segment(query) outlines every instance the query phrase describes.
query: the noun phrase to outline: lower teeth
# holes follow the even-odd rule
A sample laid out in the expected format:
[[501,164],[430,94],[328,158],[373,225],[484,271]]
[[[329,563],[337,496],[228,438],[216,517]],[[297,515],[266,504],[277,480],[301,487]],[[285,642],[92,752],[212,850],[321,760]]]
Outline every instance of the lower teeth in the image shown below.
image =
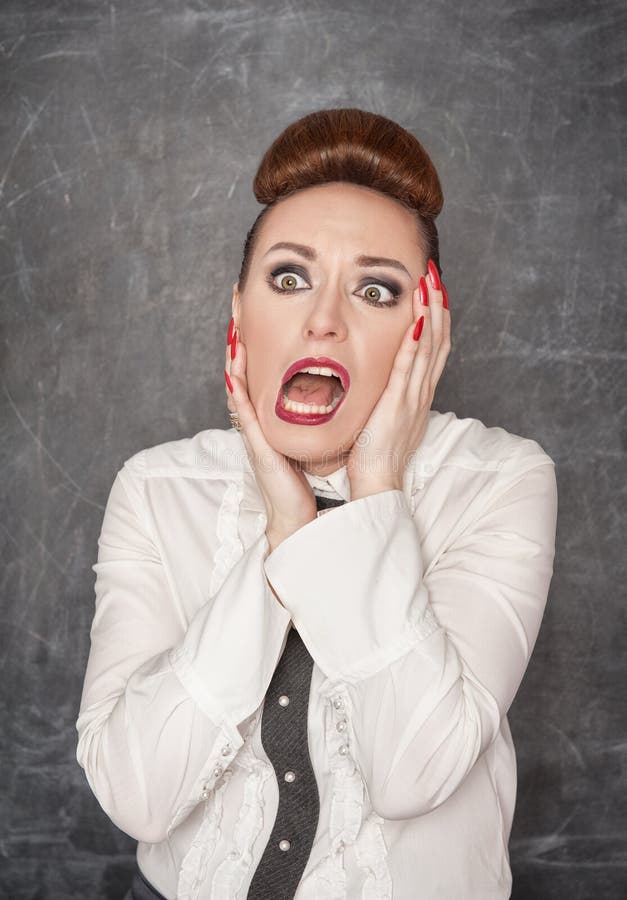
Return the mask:
[[299,413],[318,414],[325,414],[330,412],[337,406],[341,399],[341,395],[333,400],[329,406],[313,405],[292,401],[284,393],[282,396],[282,402],[285,409],[291,411]]

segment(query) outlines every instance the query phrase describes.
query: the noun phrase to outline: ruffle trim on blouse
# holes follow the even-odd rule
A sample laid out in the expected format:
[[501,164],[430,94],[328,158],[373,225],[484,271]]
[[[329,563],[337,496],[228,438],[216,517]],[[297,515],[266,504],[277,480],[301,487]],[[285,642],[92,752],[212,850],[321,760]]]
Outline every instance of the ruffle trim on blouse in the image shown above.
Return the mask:
[[205,812],[203,819],[187,853],[182,861],[177,888],[177,900],[197,900],[205,876],[208,863],[215,851],[216,846],[221,834],[220,824],[222,819],[223,809],[223,794],[228,784],[228,777],[212,791],[210,798],[206,801]]
[[381,827],[384,819],[373,810],[363,824],[354,846],[357,862],[360,868],[366,871],[366,876],[361,895],[362,900],[392,900],[392,879],[387,863],[387,851]]
[[224,493],[217,518],[216,527],[216,535],[220,543],[214,558],[214,566],[210,582],[209,595],[213,596],[219,590],[229,573],[244,553],[244,548],[238,534],[238,523],[240,503],[243,495],[243,481],[232,481],[228,485]]
[[[248,774],[244,783],[244,795],[233,837],[233,846],[213,874],[210,897],[214,900],[232,900],[238,893],[252,863],[252,848],[263,827],[264,785],[271,774],[269,765],[257,757],[252,748],[251,737],[259,718],[257,713],[250,719],[244,738],[244,743],[236,759],[231,765],[247,769]],[[223,795],[233,774],[228,768],[223,775],[224,779],[207,800],[205,814],[188,852],[182,862],[177,890],[177,900],[198,900],[206,878],[207,869],[222,835],[221,827],[224,809]]]
[[[311,872],[314,879],[316,900],[346,900],[346,873],[344,859],[345,846],[353,845],[359,867],[364,870],[365,880],[361,896],[363,900],[392,900],[392,881],[386,860],[387,850],[380,825],[384,820],[373,811],[363,822],[365,787],[360,773],[349,753],[343,756],[339,753],[338,736],[333,715],[329,712],[326,718],[326,737],[329,750],[332,779],[332,793],[329,828],[330,836],[330,851]],[[350,710],[350,698],[343,694],[345,706]]]
[[235,897],[239,897],[242,885],[250,871],[253,863],[252,849],[263,828],[264,822],[264,785],[274,772],[273,767],[258,757],[252,747],[252,733],[258,721],[257,715],[252,722],[246,736],[246,742],[241,750],[237,760],[239,766],[249,770],[244,786],[244,795],[237,822],[234,829],[232,848],[216,869],[212,880],[210,896],[214,900],[231,900]]

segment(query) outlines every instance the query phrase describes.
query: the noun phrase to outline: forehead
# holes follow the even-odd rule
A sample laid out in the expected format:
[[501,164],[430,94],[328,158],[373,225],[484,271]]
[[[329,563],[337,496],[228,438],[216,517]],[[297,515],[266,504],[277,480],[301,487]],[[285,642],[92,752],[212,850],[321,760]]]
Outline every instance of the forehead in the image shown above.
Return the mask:
[[334,245],[336,241],[355,242],[361,246],[366,242],[373,251],[399,249],[399,242],[404,246],[415,248],[419,236],[415,216],[397,200],[367,187],[350,183],[334,182],[303,189],[279,201],[264,217],[259,238],[259,249],[262,254],[278,239]]

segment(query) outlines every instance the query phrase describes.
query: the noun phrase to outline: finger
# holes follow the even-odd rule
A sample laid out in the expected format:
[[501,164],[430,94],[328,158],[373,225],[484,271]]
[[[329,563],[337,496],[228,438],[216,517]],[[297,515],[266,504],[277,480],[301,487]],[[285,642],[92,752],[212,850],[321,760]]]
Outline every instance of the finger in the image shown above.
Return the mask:
[[442,331],[441,338],[438,350],[435,356],[434,363],[430,373],[433,392],[438,383],[443,371],[451,349],[451,323],[450,310],[442,306]]
[[[431,314],[429,306],[423,306],[418,300],[418,307],[420,311],[416,319],[411,322],[404,336],[394,361],[390,375],[389,384],[392,390],[396,392],[399,397],[406,393],[410,376],[414,377],[417,370],[424,373],[430,364],[431,350],[430,320]],[[418,321],[423,318],[419,340],[414,340],[414,334]],[[413,311],[416,307],[415,297],[411,307]]]
[[241,427],[240,433],[246,444],[249,454],[253,454],[256,459],[264,457],[271,449],[259,424],[255,410],[248,393],[248,387],[246,371],[246,346],[239,338],[238,333],[234,360],[230,360],[230,377],[233,387],[231,398],[238,416]]
[[[235,402],[232,397],[231,391],[229,389],[225,378],[225,384],[226,404],[229,412],[236,412]],[[230,378],[231,362],[231,345],[227,343],[225,353],[225,362],[224,367]]]
[[[440,356],[444,331],[444,320],[443,295],[441,290],[434,287],[431,277],[427,274],[423,277],[428,298],[429,322],[428,351],[418,351],[412,371],[409,376],[407,389],[410,405],[414,407],[421,403],[430,392],[435,389],[438,377],[435,373],[436,368],[440,363]],[[425,336],[424,327],[418,343],[422,343]]]

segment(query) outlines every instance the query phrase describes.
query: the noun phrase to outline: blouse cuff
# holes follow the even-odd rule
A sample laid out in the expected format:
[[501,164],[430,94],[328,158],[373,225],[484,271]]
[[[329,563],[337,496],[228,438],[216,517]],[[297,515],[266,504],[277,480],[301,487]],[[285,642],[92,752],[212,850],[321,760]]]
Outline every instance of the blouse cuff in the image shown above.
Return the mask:
[[220,726],[238,747],[241,743],[235,725],[254,712],[262,701],[279,658],[290,623],[290,614],[274,598],[262,574],[261,563],[269,548],[266,536],[262,533],[231,571],[216,595],[201,608],[191,621],[182,643],[170,653],[170,661],[174,671],[201,709],[215,724]]
[[290,611],[295,626],[316,663],[331,681],[358,682],[372,675],[403,655],[439,627],[428,605],[428,593],[422,582],[423,567],[418,534],[402,490],[389,490],[366,496],[329,510],[328,514],[311,521],[283,541],[264,561],[265,573],[284,606]]

